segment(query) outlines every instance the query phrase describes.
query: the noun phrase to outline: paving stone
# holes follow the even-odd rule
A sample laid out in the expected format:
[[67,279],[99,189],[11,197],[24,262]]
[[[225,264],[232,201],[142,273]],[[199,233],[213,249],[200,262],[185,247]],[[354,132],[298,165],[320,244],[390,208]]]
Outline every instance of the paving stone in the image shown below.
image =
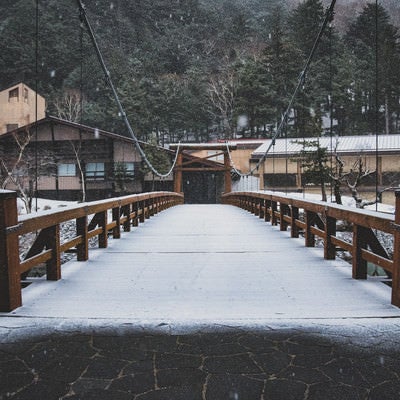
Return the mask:
[[197,355],[179,354],[164,354],[160,353],[162,354],[157,354],[155,360],[156,369],[177,368],[200,368],[202,361],[202,357]]
[[137,396],[134,400],[194,400],[203,400],[202,393],[197,393],[193,388],[189,387],[183,387],[181,388],[164,388],[156,390]]
[[6,372],[2,371],[0,375],[0,399],[7,398],[7,394],[14,393],[31,384],[34,378],[33,374],[29,372],[13,372],[11,369],[11,372]]
[[332,361],[324,366],[319,368],[321,371],[333,381],[343,384],[359,387],[367,387],[368,383],[358,369],[353,363],[350,359],[339,358]]
[[111,385],[111,380],[104,379],[88,378],[80,378],[71,385],[71,387],[72,391],[76,394],[84,393],[93,389],[97,389],[104,390]]
[[309,343],[297,343],[290,340],[279,345],[280,349],[290,355],[315,354],[321,355],[324,354],[331,355],[333,352],[332,346],[328,346],[324,344],[321,344],[321,342],[316,340],[313,346]]
[[152,359],[150,359],[139,361],[134,361],[129,363],[123,370],[123,375],[131,375],[140,372],[144,372],[151,371],[153,374],[154,368],[153,356]]
[[292,366],[291,366],[286,369],[277,375],[278,378],[283,378],[294,381],[299,381],[303,382],[307,384],[311,384],[329,381],[330,379],[320,371],[317,370],[317,369]]
[[307,389],[307,385],[301,382],[296,381],[292,380],[282,379],[275,379],[266,381],[264,392],[264,397],[269,400],[281,400],[284,393],[284,400],[296,400],[305,398],[306,391]]
[[221,356],[217,356],[207,357],[204,362],[204,370],[210,373],[223,373],[225,372],[231,374],[252,374],[259,373],[263,372],[254,361],[249,354],[243,354],[241,355]]
[[351,362],[353,366],[361,375],[368,383],[368,387],[373,387],[385,382],[389,380],[392,381],[396,381],[397,377],[398,377],[396,373],[392,372],[388,367],[381,364],[377,364],[364,360],[360,360],[351,358]]
[[78,357],[70,357],[66,356],[63,359],[50,363],[45,367],[37,372],[40,378],[50,380],[63,381],[61,382],[71,383],[78,379],[84,372],[90,363],[89,359]]
[[243,347],[249,351],[256,353],[266,353],[275,351],[277,348],[277,342],[271,338],[257,335],[248,334],[241,336],[238,340]]
[[147,344],[136,337],[125,337],[121,336],[115,337],[110,337],[106,336],[104,337],[94,337],[93,342],[93,347],[98,350],[99,354],[105,357],[110,357],[125,360],[141,360],[145,359],[149,356],[147,352],[151,350]]
[[127,375],[113,380],[110,386],[110,389],[134,394],[138,394],[147,392],[155,388],[155,377],[153,371],[147,372],[139,372],[132,375]]
[[26,387],[17,393],[10,397],[13,400],[31,400],[58,399],[66,395],[69,391],[69,386],[63,382],[39,380]]
[[332,361],[335,357],[333,355],[329,354],[318,354],[312,353],[310,354],[304,354],[296,355],[293,357],[292,364],[298,366],[308,368],[312,368],[321,367],[327,364]]
[[389,382],[385,382],[382,384],[372,389],[369,395],[369,400],[383,400],[381,399],[390,400],[396,400],[400,399],[400,382],[398,381],[391,381]]
[[87,369],[83,376],[83,377],[88,378],[113,379],[117,378],[123,369],[127,365],[127,361],[118,360],[111,358],[97,357],[92,359],[88,365]]
[[[309,394],[308,398],[314,400],[364,400],[369,399],[368,394],[366,390],[362,388],[352,387],[353,386],[339,385],[334,382],[328,382],[330,383],[325,383],[313,385],[309,388]],[[382,397],[380,399],[390,400],[382,395],[383,393],[381,393]]]
[[271,374],[276,374],[280,372],[286,368],[288,368],[292,360],[292,356],[281,351],[276,350],[270,353],[258,354],[254,355],[254,359],[260,367],[262,371]]
[[196,391],[202,392],[201,391],[206,380],[206,373],[200,370],[196,369],[191,369],[183,368],[185,369],[173,370],[161,370],[157,371],[157,383],[159,387],[189,387],[196,388]]
[[106,390],[97,389],[93,389],[82,393],[66,397],[66,400],[133,400],[132,394],[122,392]]
[[204,334],[181,336],[178,342],[181,346],[179,351],[191,354],[201,354],[206,353],[210,355],[220,355],[242,353],[247,352],[239,343],[239,334],[218,334],[214,333],[205,335]]
[[207,400],[216,400],[220,399],[233,400],[250,400],[261,399],[261,395],[264,387],[264,382],[260,382],[241,375],[219,374],[211,376],[207,382],[206,397]]

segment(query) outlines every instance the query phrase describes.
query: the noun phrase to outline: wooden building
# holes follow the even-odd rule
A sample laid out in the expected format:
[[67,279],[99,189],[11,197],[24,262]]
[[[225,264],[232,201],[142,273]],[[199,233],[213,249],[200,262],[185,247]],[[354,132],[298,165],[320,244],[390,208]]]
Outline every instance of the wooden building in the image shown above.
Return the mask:
[[[304,172],[301,166],[301,161],[297,158],[303,147],[302,141],[310,142],[318,140],[320,147],[327,148],[328,164],[336,169],[335,153],[339,156],[343,164],[344,173],[350,171],[358,160],[362,160],[365,170],[374,171],[364,183],[364,186],[372,186],[376,185],[375,170],[377,174],[377,180],[379,187],[398,186],[400,182],[400,135],[361,135],[359,136],[343,136],[332,138],[328,137],[316,138],[307,138],[299,140],[290,138],[286,139],[277,139],[260,166],[257,174],[260,179],[260,189],[277,189],[288,188],[301,191],[307,183],[304,178]],[[264,155],[271,143],[271,139],[266,141],[251,154],[251,165],[255,166]]]
[[142,160],[136,149],[132,139],[123,136],[75,123],[48,116],[36,122],[10,131],[0,136],[1,180],[3,188],[14,190],[37,191],[38,196],[46,198],[73,200],[81,200],[84,192],[87,200],[99,199],[119,195],[142,192],[143,181]]

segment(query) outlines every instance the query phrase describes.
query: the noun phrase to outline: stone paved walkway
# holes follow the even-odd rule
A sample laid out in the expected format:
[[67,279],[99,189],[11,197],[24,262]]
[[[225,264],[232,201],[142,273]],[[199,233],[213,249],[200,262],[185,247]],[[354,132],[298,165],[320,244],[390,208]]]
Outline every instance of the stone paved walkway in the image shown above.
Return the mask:
[[356,343],[351,335],[339,337],[311,333],[301,329],[287,329],[252,332],[237,330],[229,332],[176,335],[126,333],[122,335],[78,334],[60,335],[0,344],[0,399],[27,400],[79,399],[84,400],[242,400],[283,400],[318,399],[322,400],[367,399],[400,399],[400,351],[395,342],[390,343],[382,336],[378,345],[371,345],[371,337]]

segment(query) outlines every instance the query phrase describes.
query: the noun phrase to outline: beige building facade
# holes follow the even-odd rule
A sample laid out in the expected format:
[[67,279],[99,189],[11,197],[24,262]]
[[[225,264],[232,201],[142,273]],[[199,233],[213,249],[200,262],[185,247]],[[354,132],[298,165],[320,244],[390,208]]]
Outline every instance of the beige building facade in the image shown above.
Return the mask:
[[5,133],[30,124],[45,117],[46,107],[45,99],[25,84],[23,83],[19,83],[0,92],[0,135]]

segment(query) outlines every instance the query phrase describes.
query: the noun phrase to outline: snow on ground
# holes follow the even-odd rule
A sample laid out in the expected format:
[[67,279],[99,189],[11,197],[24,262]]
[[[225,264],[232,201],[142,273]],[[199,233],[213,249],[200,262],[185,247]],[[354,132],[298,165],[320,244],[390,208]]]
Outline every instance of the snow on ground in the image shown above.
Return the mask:
[[[54,200],[39,198],[34,198],[32,202],[32,213],[41,212],[51,210],[52,212],[61,210],[61,209],[75,205],[79,203],[76,201]],[[19,197],[17,200],[17,206],[19,215],[23,215],[27,214],[25,205]]]

